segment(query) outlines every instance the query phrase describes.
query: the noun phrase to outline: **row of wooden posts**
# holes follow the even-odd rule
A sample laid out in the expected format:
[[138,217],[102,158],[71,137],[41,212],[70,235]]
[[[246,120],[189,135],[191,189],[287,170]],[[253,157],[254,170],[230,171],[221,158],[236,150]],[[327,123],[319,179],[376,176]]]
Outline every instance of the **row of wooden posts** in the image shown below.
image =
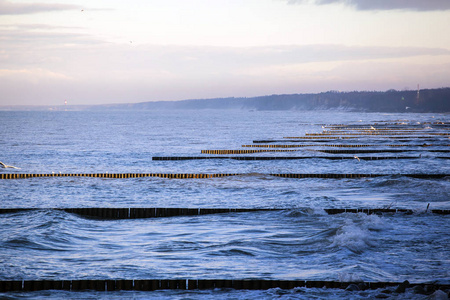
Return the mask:
[[[289,209],[267,208],[109,208],[91,207],[89,208],[0,208],[0,214],[15,213],[20,213],[30,211],[42,211],[49,210],[62,211],[79,215],[84,217],[88,217],[100,219],[129,219],[152,218],[183,216],[196,216],[213,214],[230,213],[258,212],[269,211],[290,211]],[[373,214],[394,214],[399,213],[406,214],[429,213],[444,215],[450,214],[450,210],[434,209],[428,210],[428,206],[427,209],[421,210],[404,209],[376,208],[325,208],[324,211],[330,215],[346,213],[362,213],[370,215]]]
[[[322,281],[286,280],[242,279],[142,279],[132,280],[120,279],[92,280],[87,279],[83,280],[0,280],[0,292],[36,291],[49,290],[84,291],[84,290],[105,291],[144,291],[167,290],[196,290],[219,289],[252,290],[266,290],[275,288],[288,289],[298,288],[302,287],[307,288],[325,288],[346,289],[352,284],[357,286],[361,290],[378,289],[405,285],[405,282],[356,282]],[[445,290],[450,288],[449,284],[425,283],[411,283],[407,282],[408,287],[413,287],[418,286],[427,287],[427,290]]]
[[[205,173],[0,173],[0,179],[21,179],[36,178],[59,177],[81,177],[104,178],[124,179],[131,178],[136,178],[153,177],[173,179],[196,179],[215,178],[233,176],[245,176],[251,174],[243,173],[215,173],[211,174]],[[257,175],[264,175],[288,178],[326,178],[331,179],[376,177],[397,176],[401,176],[414,178],[435,179],[440,179],[450,176],[450,174],[425,174],[421,173],[415,174],[389,174],[365,173],[361,174],[343,173],[267,173],[261,173]]]

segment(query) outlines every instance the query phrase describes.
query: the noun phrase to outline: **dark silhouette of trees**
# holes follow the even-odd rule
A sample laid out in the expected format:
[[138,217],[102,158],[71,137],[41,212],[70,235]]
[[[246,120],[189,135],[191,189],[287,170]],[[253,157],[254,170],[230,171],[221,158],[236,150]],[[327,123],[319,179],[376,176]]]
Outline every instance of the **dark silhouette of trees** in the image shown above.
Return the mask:
[[[439,88],[437,89],[428,89],[420,90],[420,94],[417,98],[417,91],[409,90],[398,91],[392,89],[384,92],[374,91],[355,91],[347,92],[331,91],[315,94],[296,94],[272,95],[244,98],[225,98],[172,101],[146,102],[134,104],[128,104],[126,108],[133,109],[237,109],[260,110],[339,110],[375,112],[450,112],[450,88]],[[114,105],[108,108],[115,109]],[[116,109],[121,109],[118,104]]]

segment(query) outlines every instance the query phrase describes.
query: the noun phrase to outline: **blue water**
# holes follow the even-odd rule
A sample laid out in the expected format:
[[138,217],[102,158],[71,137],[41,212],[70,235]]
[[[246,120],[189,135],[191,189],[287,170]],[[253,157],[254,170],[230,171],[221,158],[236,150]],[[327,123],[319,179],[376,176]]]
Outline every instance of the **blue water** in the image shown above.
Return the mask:
[[[0,161],[22,169],[0,169],[0,172],[45,173],[238,173],[243,175],[208,179],[180,179],[146,178],[114,179],[67,177],[0,180],[0,208],[131,207],[281,208],[287,210],[149,219],[103,221],[88,219],[60,211],[40,210],[0,215],[0,280],[77,279],[149,279],[153,278],[228,279],[268,279],[397,281],[450,283],[450,216],[425,213],[428,202],[431,209],[450,209],[450,179],[418,179],[397,175],[403,173],[450,173],[448,160],[436,157],[450,154],[424,151],[418,144],[433,144],[429,149],[449,149],[450,140],[446,136],[403,142],[376,137],[328,142],[320,144],[410,144],[399,149],[418,150],[401,154],[394,153],[363,154],[359,156],[416,156],[416,159],[371,161],[318,159],[255,161],[216,160],[152,161],[152,156],[201,156],[201,150],[222,149],[240,149],[256,140],[266,140],[321,132],[323,124],[368,124],[381,121],[402,122],[428,128],[423,122],[450,121],[450,115],[361,113],[320,111],[310,112],[287,111],[279,112],[205,110],[201,111],[128,111],[106,112],[78,111],[44,112],[0,112]],[[77,293],[57,292],[11,293],[7,296],[47,298],[181,298],[242,298],[249,299],[272,298],[365,298],[378,292],[354,292],[314,289],[299,289],[288,291],[275,289],[267,291],[163,291],[147,293],[137,292],[81,292]],[[385,177],[352,179],[294,179],[274,177],[269,173],[372,173],[393,174]],[[413,215],[397,214],[374,215],[354,214],[326,215],[323,208],[388,208],[414,209]],[[310,150],[329,149],[318,145],[293,152],[250,154],[250,156],[332,156]],[[448,133],[448,128],[424,129]]]

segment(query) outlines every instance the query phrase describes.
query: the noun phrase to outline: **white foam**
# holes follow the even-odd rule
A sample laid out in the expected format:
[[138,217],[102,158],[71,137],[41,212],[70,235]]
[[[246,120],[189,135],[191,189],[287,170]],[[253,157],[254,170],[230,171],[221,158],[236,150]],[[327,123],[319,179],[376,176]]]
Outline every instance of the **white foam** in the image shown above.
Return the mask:
[[338,277],[339,281],[344,282],[361,282],[363,281],[359,275],[345,272],[340,272],[342,273],[338,273]]
[[367,230],[363,230],[355,226],[349,226],[347,225],[342,227],[334,238],[333,242],[331,246],[334,247],[342,247],[346,248],[355,253],[362,253],[366,249],[375,245],[371,239],[370,234]]
[[389,224],[385,222],[383,218],[378,216],[378,215],[373,214],[371,215],[359,214],[365,225],[367,229],[371,230],[378,231],[384,230],[390,228]]
[[337,230],[332,242],[331,247],[336,247],[345,248],[355,253],[361,253],[370,248],[377,246],[377,241],[374,235],[374,231],[381,231],[387,227],[380,217],[373,215],[358,214],[352,218],[346,219],[344,225]]

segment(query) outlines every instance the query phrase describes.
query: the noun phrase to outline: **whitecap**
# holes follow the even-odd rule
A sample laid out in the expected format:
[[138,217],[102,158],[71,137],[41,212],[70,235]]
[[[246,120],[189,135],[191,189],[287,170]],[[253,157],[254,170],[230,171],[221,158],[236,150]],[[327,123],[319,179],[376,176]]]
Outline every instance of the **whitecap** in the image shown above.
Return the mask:
[[359,275],[352,273],[345,272],[341,272],[339,273],[338,274],[338,280],[341,282],[361,282],[363,281]]
[[331,247],[336,247],[345,248],[355,253],[361,254],[367,248],[375,246],[375,244],[370,235],[370,231],[362,229],[356,226],[346,225],[341,228],[337,233],[333,240]]
[[372,248],[377,246],[377,241],[374,235],[374,231],[380,231],[386,228],[387,226],[379,216],[373,215],[357,214],[354,219],[346,219],[345,224],[338,229],[332,241],[331,247],[345,248],[355,253],[359,254],[363,253],[367,249]]

